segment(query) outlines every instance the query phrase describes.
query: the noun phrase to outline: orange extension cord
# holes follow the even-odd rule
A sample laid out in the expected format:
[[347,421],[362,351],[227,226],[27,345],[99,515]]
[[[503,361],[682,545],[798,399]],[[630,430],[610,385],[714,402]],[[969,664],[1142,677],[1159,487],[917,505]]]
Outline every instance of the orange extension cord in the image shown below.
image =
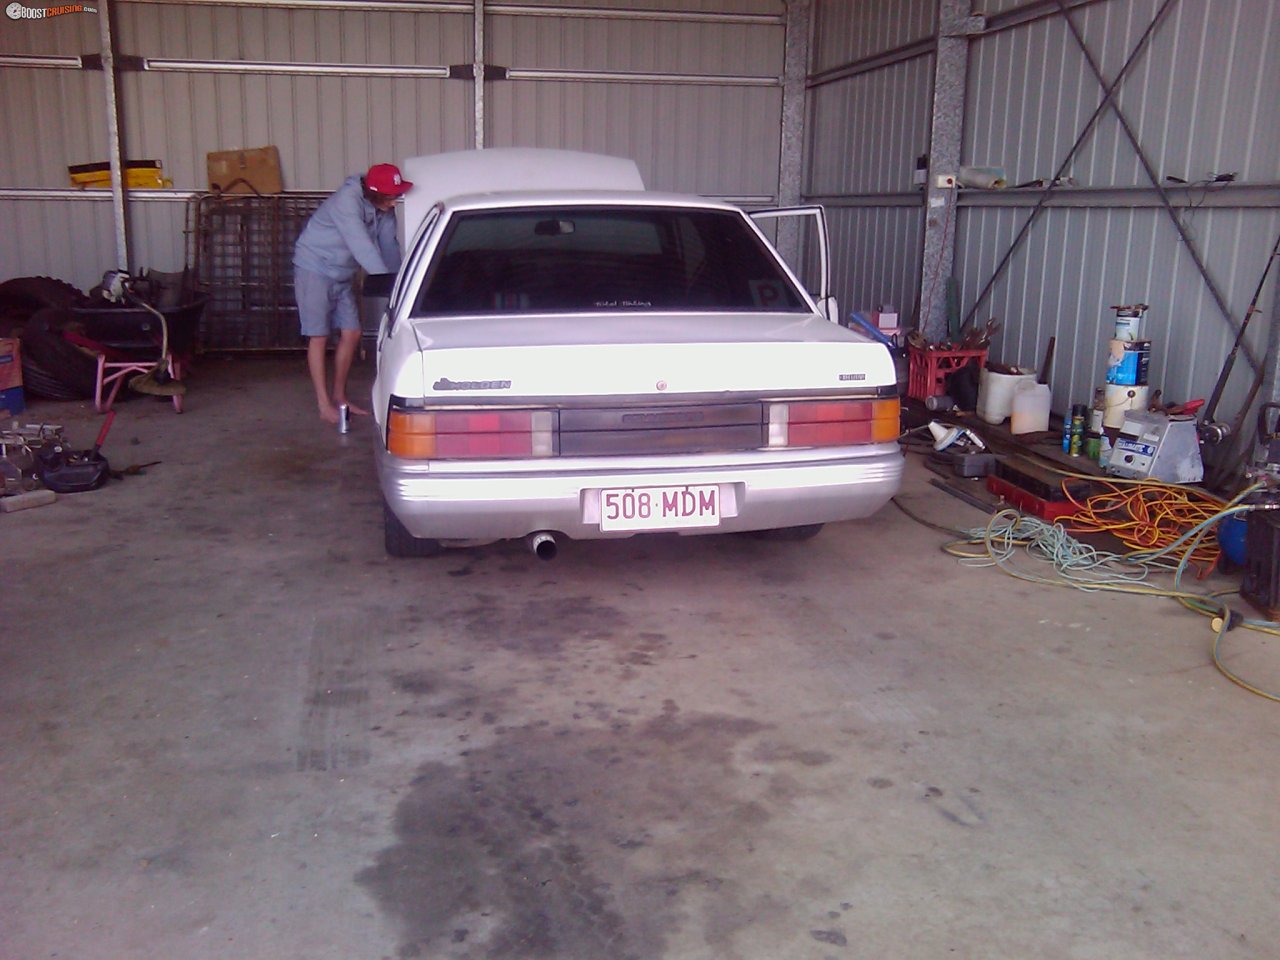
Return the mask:
[[[1063,487],[1067,498],[1077,508],[1077,512],[1061,517],[1058,522],[1071,533],[1110,533],[1133,551],[1159,550],[1170,546],[1194,527],[1218,513],[1224,508],[1225,502],[1209,494],[1186,487],[1145,480],[1123,484],[1111,481],[1099,481],[1109,490],[1081,500],[1073,498],[1064,481]],[[1220,553],[1215,532],[1209,531],[1198,543],[1187,559],[1188,566],[1195,567],[1197,579],[1205,579],[1217,563]],[[1179,560],[1185,555],[1189,542],[1180,551],[1169,555]]]

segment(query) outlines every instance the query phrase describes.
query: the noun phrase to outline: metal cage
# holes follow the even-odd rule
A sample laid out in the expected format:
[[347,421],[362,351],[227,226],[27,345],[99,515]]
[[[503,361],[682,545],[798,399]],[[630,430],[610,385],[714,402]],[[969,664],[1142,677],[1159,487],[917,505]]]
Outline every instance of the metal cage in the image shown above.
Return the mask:
[[293,285],[293,246],[309,218],[326,197],[324,193],[286,193],[274,195],[243,195],[203,194],[190,199],[187,209],[188,262],[193,266],[196,287],[209,297],[200,325],[199,342],[202,349],[225,350],[301,349],[306,343],[300,334]]

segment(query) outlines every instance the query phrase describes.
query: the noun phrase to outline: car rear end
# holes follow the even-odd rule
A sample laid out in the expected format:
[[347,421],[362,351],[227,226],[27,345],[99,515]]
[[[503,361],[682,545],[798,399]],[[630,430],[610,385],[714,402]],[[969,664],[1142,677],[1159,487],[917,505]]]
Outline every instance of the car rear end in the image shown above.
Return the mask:
[[382,333],[375,398],[381,430],[377,469],[388,514],[388,549],[420,542],[476,542],[549,533],[579,539],[624,537],[643,532],[711,533],[805,528],[868,516],[884,505],[900,486],[899,404],[893,363],[885,347],[826,321],[756,229],[732,208],[698,201],[621,204],[618,223],[602,224],[591,204],[533,208],[525,220],[482,222],[473,235],[451,229],[445,209],[433,250],[423,256],[418,276],[400,279],[405,291],[397,321]]

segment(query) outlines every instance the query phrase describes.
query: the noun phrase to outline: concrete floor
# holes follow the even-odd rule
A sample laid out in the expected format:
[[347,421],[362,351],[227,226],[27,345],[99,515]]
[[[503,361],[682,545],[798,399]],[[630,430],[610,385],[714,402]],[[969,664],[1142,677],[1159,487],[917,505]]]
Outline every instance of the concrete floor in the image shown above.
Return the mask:
[[[300,358],[201,362],[183,416],[148,398],[125,403],[105,448],[115,467],[160,459],[145,475],[0,519],[0,958],[576,958],[610,960],[897,958],[1274,958],[1280,937],[1279,707],[1230,684],[1210,665],[1207,621],[1163,600],[1095,596],[1031,585],[941,554],[942,537],[890,506],[870,521],[830,526],[811,543],[775,544],[740,538],[657,538],[566,545],[550,564],[509,543],[417,562],[385,557],[367,424],[344,438],[314,419]],[[929,474],[913,461],[902,500],[937,522],[968,527],[986,517],[926,484]],[[1227,651],[1233,665],[1268,687],[1280,686],[1277,641],[1237,630]],[[91,444],[98,419],[82,405],[39,403],[30,413],[65,423],[74,442]]]

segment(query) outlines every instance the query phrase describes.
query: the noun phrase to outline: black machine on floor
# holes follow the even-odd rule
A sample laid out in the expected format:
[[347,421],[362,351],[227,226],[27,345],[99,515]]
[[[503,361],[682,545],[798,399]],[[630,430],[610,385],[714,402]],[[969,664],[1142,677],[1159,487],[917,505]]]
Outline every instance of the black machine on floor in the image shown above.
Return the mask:
[[92,449],[86,450],[74,450],[68,447],[59,436],[52,441],[35,448],[37,472],[44,486],[56,493],[68,493],[85,492],[101,487],[111,475],[108,459],[101,454],[100,449],[114,420],[115,411],[109,411]]
[[1264,403],[1258,411],[1257,441],[1264,450],[1264,459],[1249,470],[1249,477],[1265,485],[1247,498],[1246,503],[1264,506],[1272,509],[1256,509],[1246,514],[1245,545],[1245,561],[1240,594],[1270,620],[1280,620],[1280,403]]
[[90,491],[102,486],[109,477],[110,468],[107,460],[98,450],[77,451],[58,446],[38,450],[38,473],[45,487],[57,493],[73,493]]

